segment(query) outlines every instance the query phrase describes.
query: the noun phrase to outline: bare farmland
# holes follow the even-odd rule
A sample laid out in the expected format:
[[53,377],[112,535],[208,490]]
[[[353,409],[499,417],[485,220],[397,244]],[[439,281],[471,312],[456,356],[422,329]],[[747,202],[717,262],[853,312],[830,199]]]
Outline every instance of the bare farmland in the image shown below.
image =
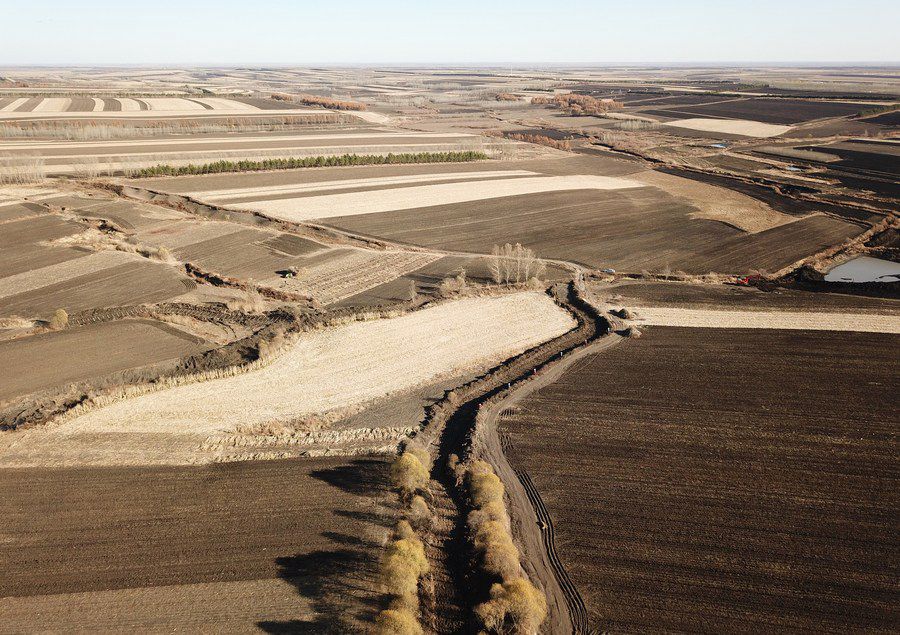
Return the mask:
[[26,466],[61,465],[181,464],[209,461],[231,449],[220,441],[240,426],[247,429],[275,423],[289,427],[313,416],[335,412],[341,415],[386,396],[476,367],[490,366],[571,328],[573,319],[540,293],[520,293],[496,298],[468,298],[387,320],[357,323],[304,335],[273,363],[248,373],[176,387],[116,402],[61,423],[19,432],[1,437],[0,461],[7,465]]
[[[158,322],[144,321],[124,321],[97,324],[0,343],[0,362],[5,378],[0,388],[0,401],[52,387],[100,377],[110,373],[180,358],[204,349],[204,343]],[[95,346],[100,340],[104,343],[103,347]]]
[[393,521],[384,461],[325,458],[233,464],[206,467],[33,470],[0,469],[5,537],[0,546],[0,607],[6,628],[13,630],[143,630],[162,633],[183,628],[229,631],[303,629],[357,631],[372,619],[380,594],[376,567],[379,551]]
[[897,507],[893,399],[900,370],[891,352],[898,344],[896,335],[692,329],[654,327],[640,339],[577,364],[558,382],[538,392],[502,424],[511,437],[513,465],[529,472],[555,520],[560,556],[587,601],[592,625],[604,630],[742,631],[748,629],[889,630],[896,619],[897,595],[891,567],[898,554],[893,532]]

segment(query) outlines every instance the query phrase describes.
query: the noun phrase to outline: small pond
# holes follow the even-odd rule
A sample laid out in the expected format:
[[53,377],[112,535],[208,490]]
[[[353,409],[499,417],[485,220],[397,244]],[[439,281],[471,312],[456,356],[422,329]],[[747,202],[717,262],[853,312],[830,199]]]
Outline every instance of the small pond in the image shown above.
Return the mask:
[[825,280],[829,282],[851,282],[855,283],[872,282],[895,282],[900,280],[900,263],[867,256],[861,256],[833,268],[825,275]]

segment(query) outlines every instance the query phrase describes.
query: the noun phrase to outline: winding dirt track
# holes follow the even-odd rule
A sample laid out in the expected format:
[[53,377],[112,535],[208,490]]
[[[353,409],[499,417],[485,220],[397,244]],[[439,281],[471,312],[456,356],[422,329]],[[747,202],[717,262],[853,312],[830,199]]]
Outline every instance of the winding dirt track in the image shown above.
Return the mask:
[[[477,454],[491,464],[506,486],[513,530],[525,560],[523,565],[531,578],[545,589],[549,607],[548,632],[591,633],[586,604],[557,554],[553,520],[529,474],[512,466],[507,457],[507,452],[511,449],[509,437],[498,431],[498,422],[519,402],[537,390],[556,381],[579,360],[623,342],[624,338],[616,334],[598,337],[595,332],[595,339],[588,339],[584,345],[552,364],[548,370],[532,381],[523,383],[509,392],[507,397],[479,411]],[[613,329],[622,325],[615,321]]]

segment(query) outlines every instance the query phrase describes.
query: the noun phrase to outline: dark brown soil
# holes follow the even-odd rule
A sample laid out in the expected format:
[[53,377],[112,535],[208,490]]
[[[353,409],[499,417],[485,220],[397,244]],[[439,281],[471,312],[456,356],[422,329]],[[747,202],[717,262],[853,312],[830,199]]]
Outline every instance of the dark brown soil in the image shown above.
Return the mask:
[[811,292],[778,288],[771,291],[763,291],[754,287],[744,287],[729,285],[706,285],[672,282],[633,282],[611,286],[599,285],[593,288],[599,297],[616,299],[613,304],[627,307],[636,306],[654,306],[707,309],[712,308],[740,310],[772,310],[894,314],[900,315],[900,300],[863,297],[833,293]]
[[744,119],[776,124],[794,124],[821,118],[841,117],[855,114],[866,107],[859,104],[836,102],[789,99],[778,99],[757,98],[742,100],[738,99],[712,104],[684,106],[672,106],[665,110],[647,110],[644,114],[657,114],[682,118],[701,117]]
[[10,316],[14,315],[46,318],[60,307],[70,313],[90,309],[161,302],[183,294],[194,288],[196,284],[184,275],[179,269],[147,261],[138,261],[109,268],[4,298],[0,310],[0,316]]
[[827,217],[814,217],[752,235],[715,221],[691,218],[696,209],[659,189],[650,187],[615,191],[567,191],[483,200],[476,205],[465,203],[328,219],[328,224],[360,234],[429,247],[470,252],[489,253],[493,245],[519,241],[543,257],[579,262],[593,268],[611,268],[628,271],[679,269],[690,273],[745,272],[753,268],[774,271],[863,231],[860,227]]
[[[381,538],[394,521],[392,510],[380,504],[394,499],[387,491],[385,462],[379,459],[324,458],[229,464],[204,467],[49,469],[0,470],[0,517],[4,518],[0,555],[0,597],[55,594],[205,582],[222,582],[283,578],[297,587],[297,613],[294,622],[258,625],[271,632],[346,632],[347,623],[359,618],[370,620],[380,601],[376,573]],[[304,604],[311,601],[317,615],[304,615]],[[199,602],[192,611],[203,621],[204,604]],[[39,629],[41,616],[35,615],[32,624]]]
[[97,324],[38,335],[0,343],[0,363],[5,379],[0,385],[0,401],[53,387],[100,377],[111,373],[178,359],[207,349],[204,342],[162,323],[148,320],[128,320]]
[[594,627],[615,632],[685,631],[714,633],[731,632],[894,630],[900,601],[896,585],[898,502],[898,452],[895,396],[900,385],[897,336],[848,333],[650,328],[643,337],[574,365],[561,380],[527,399],[520,412],[506,416],[501,428],[510,434],[512,466],[529,472],[554,518],[560,556],[587,601]]

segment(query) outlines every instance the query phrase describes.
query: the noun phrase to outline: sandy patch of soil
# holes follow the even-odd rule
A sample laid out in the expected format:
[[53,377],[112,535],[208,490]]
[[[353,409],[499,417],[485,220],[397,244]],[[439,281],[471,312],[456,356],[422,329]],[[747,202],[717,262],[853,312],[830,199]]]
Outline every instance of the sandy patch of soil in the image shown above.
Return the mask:
[[474,201],[545,192],[575,190],[610,190],[643,187],[641,183],[627,179],[586,175],[534,177],[461,183],[440,184],[366,192],[346,193],[294,199],[241,203],[240,208],[261,212],[285,220],[294,221],[341,216],[350,216]]
[[117,99],[121,106],[121,112],[133,112],[141,110],[139,102],[137,100],[130,98],[119,98]]
[[380,113],[369,111],[355,111],[348,113],[367,122],[383,125],[387,125],[392,123],[393,119],[391,116]]
[[703,218],[720,221],[750,233],[756,233],[798,220],[797,216],[792,216],[776,211],[761,201],[735,191],[710,185],[657,171],[645,171],[630,177],[647,185],[658,187],[676,196],[686,198],[690,203],[699,208],[700,212],[692,214],[692,218]]
[[792,126],[772,124],[748,120],[730,119],[690,118],[662,123],[666,126],[707,132],[731,134],[759,138],[765,138],[777,136],[790,131]]
[[707,328],[732,328],[845,331],[900,334],[900,317],[889,315],[857,314],[817,312],[767,311],[740,311],[667,308],[646,308],[637,309],[638,323],[649,325]]
[[69,98],[46,98],[36,106],[33,112],[65,112],[68,108],[72,100]]
[[27,101],[27,98],[18,98],[0,108],[0,111],[5,112],[11,112],[16,110],[16,109]]
[[143,100],[149,105],[151,111],[200,111],[207,110],[202,105],[191,100],[179,98],[147,98]]
[[174,464],[216,461],[216,440],[236,430],[279,423],[292,423],[311,416],[353,408],[473,367],[496,363],[574,327],[573,319],[543,294],[528,292],[493,298],[467,298],[391,319],[358,323],[307,334],[267,367],[241,375],[182,386],[120,401],[61,423],[0,436],[0,463],[9,466]]
[[252,105],[224,98],[196,98],[196,101],[212,106],[213,110],[223,110],[243,112],[250,111],[259,111],[260,109]]

